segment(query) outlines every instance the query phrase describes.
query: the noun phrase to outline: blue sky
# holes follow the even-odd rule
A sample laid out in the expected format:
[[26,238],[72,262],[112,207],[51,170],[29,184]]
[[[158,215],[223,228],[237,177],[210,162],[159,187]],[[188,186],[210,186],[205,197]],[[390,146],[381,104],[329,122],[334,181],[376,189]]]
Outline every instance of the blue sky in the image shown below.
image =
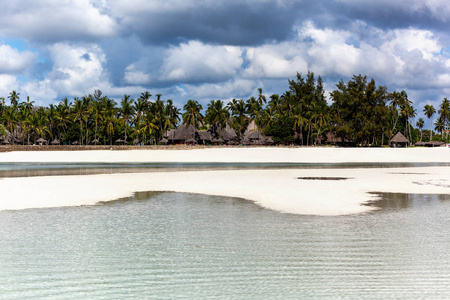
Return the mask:
[[0,21],[0,96],[7,96],[11,90],[19,91],[22,98],[29,96],[39,105],[55,104],[64,97],[78,97],[100,89],[104,94],[119,100],[125,93],[137,97],[146,89],[154,95],[162,93],[162,99],[172,99],[180,107],[189,99],[196,99],[205,106],[210,100],[240,98],[246,99],[257,94],[257,89],[262,88],[265,95],[287,91],[287,79],[295,77],[296,72],[305,73],[309,70],[323,77],[328,93],[341,78],[346,81],[356,74],[364,74],[391,90],[406,90],[420,115],[425,104],[438,105],[443,97],[450,97],[450,31],[450,2],[442,0],[380,0],[376,1],[344,0],[303,1],[289,0],[85,0],[42,0],[38,1],[16,0],[0,2],[2,13]]

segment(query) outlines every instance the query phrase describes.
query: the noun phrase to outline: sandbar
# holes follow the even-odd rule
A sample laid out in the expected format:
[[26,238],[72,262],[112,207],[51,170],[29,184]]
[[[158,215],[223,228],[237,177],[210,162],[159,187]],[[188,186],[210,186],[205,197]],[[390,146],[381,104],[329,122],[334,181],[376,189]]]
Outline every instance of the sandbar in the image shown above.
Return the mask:
[[[115,174],[45,176],[6,178],[0,179],[0,210],[13,210],[33,208],[90,205],[132,196],[134,192],[149,191],[167,191],[196,193],[247,199],[265,208],[287,213],[331,216],[364,213],[377,209],[363,204],[377,200],[377,193],[446,194],[450,194],[450,166],[440,164],[450,163],[450,148],[414,148],[398,149],[376,148],[299,148],[269,147],[267,148],[225,148],[182,150],[81,151],[23,152],[0,153],[0,163],[152,163],[191,162],[278,163],[338,164],[345,163],[402,163],[419,164],[407,167],[351,168],[340,167],[324,169],[305,168],[242,170],[217,170]],[[429,163],[424,167],[419,163]]]

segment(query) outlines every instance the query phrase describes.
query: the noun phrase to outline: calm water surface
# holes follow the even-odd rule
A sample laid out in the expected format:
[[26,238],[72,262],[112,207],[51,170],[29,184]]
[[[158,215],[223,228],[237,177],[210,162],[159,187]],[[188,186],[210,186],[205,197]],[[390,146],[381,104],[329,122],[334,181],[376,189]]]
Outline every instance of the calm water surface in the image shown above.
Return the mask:
[[248,201],[228,198],[178,193],[140,193],[134,199],[112,202],[99,206],[0,211],[0,299],[251,299],[450,299],[450,198],[443,196],[386,195],[381,203],[385,208],[374,213],[339,217],[323,217],[283,214],[261,208]]

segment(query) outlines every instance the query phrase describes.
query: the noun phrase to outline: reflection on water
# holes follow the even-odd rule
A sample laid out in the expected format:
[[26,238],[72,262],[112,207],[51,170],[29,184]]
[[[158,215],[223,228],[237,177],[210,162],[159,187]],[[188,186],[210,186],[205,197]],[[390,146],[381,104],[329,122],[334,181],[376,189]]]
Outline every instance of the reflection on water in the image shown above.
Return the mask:
[[450,238],[450,203],[447,198],[417,195],[399,199],[396,194],[384,195],[386,209],[362,215],[332,217],[304,216],[284,214],[260,208],[249,201],[230,198],[178,193],[138,193],[133,200],[113,202],[97,206],[9,211],[0,212],[0,299],[166,299],[183,298],[204,299],[331,299],[340,298],[365,299],[450,299],[450,293]]
[[371,206],[379,207],[383,209],[400,209],[415,208],[419,208],[427,206],[435,206],[440,204],[440,202],[450,202],[450,195],[446,194],[439,194],[435,195],[427,194],[423,195],[413,194],[391,193],[370,193],[376,195],[381,199],[365,204]]

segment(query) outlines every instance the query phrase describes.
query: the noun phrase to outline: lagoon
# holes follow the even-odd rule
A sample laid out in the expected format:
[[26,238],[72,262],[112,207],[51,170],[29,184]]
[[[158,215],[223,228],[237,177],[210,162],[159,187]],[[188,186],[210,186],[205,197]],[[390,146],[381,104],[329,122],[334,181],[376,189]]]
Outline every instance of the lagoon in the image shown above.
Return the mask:
[[448,280],[450,276],[450,217],[450,200],[448,196],[407,195],[385,194],[377,205],[384,206],[381,210],[364,214],[328,217],[285,214],[262,208],[249,201],[232,198],[183,193],[137,193],[132,199],[91,206],[32,209],[0,212],[0,299],[192,299],[313,299],[336,298],[369,299],[448,299],[450,295]]

